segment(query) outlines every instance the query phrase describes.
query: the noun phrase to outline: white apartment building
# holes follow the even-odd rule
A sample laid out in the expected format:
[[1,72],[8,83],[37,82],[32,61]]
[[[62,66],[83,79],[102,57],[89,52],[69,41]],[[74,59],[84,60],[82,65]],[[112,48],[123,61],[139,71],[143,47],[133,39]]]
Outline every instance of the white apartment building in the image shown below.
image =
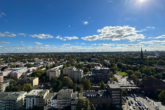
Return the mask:
[[74,80],[74,82],[81,82],[84,74],[83,75],[83,70],[79,69],[74,68],[76,67],[70,66],[72,67],[67,67],[63,69],[63,74],[65,75],[69,75],[67,76]]
[[38,89],[35,89],[31,90],[28,94],[27,93],[25,97],[26,103],[26,109],[29,109],[34,107],[32,106],[36,106],[43,107],[44,106],[44,102],[45,98],[49,92],[49,90]]

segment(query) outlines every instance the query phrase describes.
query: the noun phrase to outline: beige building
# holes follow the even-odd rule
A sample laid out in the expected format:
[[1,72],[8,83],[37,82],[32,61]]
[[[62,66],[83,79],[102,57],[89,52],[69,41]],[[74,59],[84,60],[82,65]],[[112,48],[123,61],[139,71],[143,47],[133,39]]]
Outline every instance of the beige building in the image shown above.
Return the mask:
[[57,76],[55,77],[59,77],[61,73],[60,69],[55,67],[56,68],[53,68],[49,70],[46,72],[46,76],[50,78],[48,79],[51,80],[51,78]]
[[24,103],[24,98],[27,93],[27,92],[22,91],[20,92],[0,92],[0,110],[19,110],[23,107]]
[[22,84],[29,83],[33,86],[34,86],[39,84],[39,78],[37,77],[26,77],[24,78],[19,80],[20,83]]
[[45,103],[45,97],[48,95],[49,91],[49,90],[38,89],[35,89],[31,90],[28,94],[27,93],[25,98],[26,102],[26,109],[29,109],[34,107],[32,106],[43,107]]
[[67,76],[74,80],[74,82],[81,82],[84,74],[83,75],[83,70],[79,69],[74,68],[76,67],[70,66],[72,67],[67,67],[63,69],[63,74],[65,75],[69,75]]
[[51,108],[51,100],[52,100],[55,95],[56,97],[57,93],[55,92],[53,93],[49,93],[45,98],[44,110],[47,110]]

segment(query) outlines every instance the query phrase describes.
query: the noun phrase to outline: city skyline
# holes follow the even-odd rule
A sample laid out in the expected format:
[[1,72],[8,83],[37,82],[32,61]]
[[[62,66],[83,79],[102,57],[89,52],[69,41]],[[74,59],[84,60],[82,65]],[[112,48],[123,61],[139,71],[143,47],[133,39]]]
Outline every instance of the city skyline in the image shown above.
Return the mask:
[[88,1],[66,0],[53,0],[47,1],[39,0],[31,2],[29,1],[21,1],[23,0],[11,1],[8,0],[4,1],[0,1],[0,53],[10,53],[33,52],[108,52],[131,51],[140,51],[141,46],[143,50],[152,51],[165,51],[165,31],[164,33],[165,25],[165,9],[163,5],[165,2],[164,0],[154,1],[156,0],[92,0]]

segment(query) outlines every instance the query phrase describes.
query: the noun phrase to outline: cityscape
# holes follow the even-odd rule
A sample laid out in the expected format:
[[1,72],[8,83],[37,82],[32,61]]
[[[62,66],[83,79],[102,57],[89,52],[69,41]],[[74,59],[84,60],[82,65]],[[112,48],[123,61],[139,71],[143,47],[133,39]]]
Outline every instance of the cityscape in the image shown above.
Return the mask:
[[6,0],[0,2],[0,110],[165,110],[165,23],[165,0],[32,0]]

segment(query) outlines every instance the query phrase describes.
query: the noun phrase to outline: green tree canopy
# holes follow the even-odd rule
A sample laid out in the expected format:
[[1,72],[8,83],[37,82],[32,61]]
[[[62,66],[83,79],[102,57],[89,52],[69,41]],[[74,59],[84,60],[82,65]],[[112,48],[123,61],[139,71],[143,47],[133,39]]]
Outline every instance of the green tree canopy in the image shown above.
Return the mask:
[[161,92],[158,96],[159,100],[164,104],[165,104],[165,90],[161,91]]
[[83,80],[83,85],[85,90],[89,90],[91,88],[91,84],[90,80],[86,79]]
[[110,70],[114,73],[117,69],[117,67],[115,66],[111,67]]
[[165,61],[164,60],[160,60],[156,63],[159,65],[165,65]]
[[90,69],[86,68],[84,70],[85,73],[89,72],[89,70]]
[[26,64],[25,67],[29,67],[27,68],[33,67],[33,64]]
[[76,108],[76,110],[91,110],[91,106],[89,100],[87,99],[81,98],[80,100],[79,98]]
[[143,77],[142,76],[141,72],[139,71],[135,71],[135,75],[139,78]]
[[73,86],[73,82],[71,78],[67,77],[66,76],[63,80],[63,85],[68,87],[71,88]]
[[128,70],[126,71],[129,77],[133,74],[135,73],[131,70]]
[[122,92],[123,95],[126,96],[128,95],[128,93],[126,89],[123,89]]
[[27,91],[28,92],[32,90],[33,88],[31,84],[30,83],[28,84],[24,84],[22,88],[23,91]]
[[121,62],[118,62],[117,65],[118,68],[122,68],[122,66],[123,66]]
[[105,90],[105,85],[103,81],[100,83],[100,88],[101,90]]

